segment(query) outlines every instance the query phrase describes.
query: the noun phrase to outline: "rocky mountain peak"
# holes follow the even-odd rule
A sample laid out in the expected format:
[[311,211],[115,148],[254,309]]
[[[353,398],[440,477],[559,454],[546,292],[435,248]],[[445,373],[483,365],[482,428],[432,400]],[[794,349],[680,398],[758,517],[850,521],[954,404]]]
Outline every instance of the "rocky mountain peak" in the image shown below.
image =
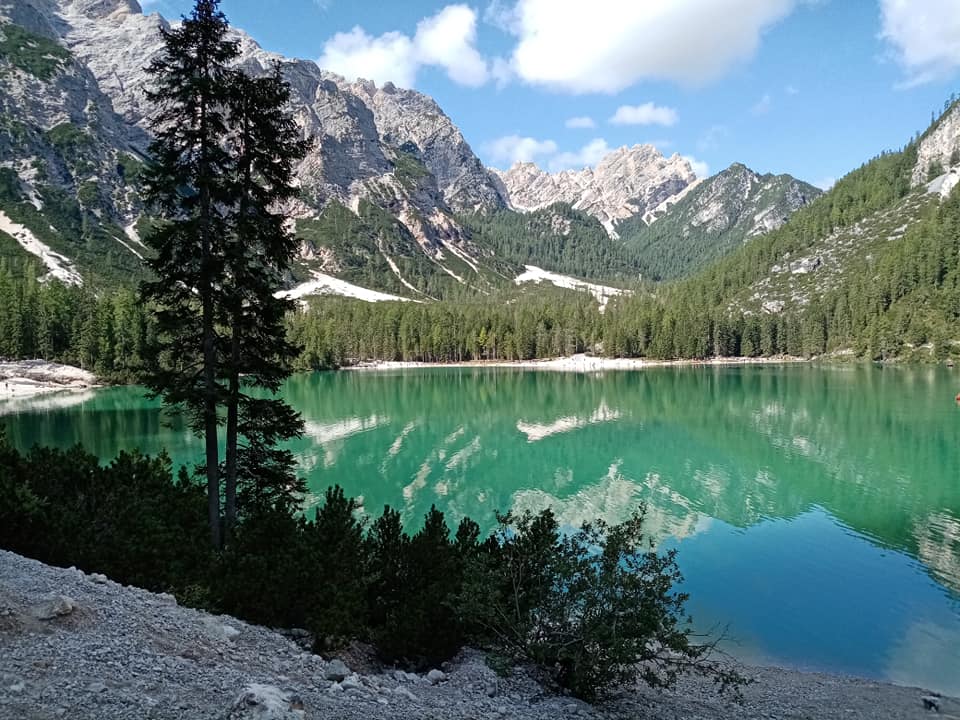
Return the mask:
[[[505,200],[455,125],[432,98],[412,90],[402,90],[389,83],[379,89],[371,80],[350,81],[321,69],[312,61],[292,59],[265,50],[243,30],[232,30],[240,49],[239,63],[253,74],[267,72],[278,61],[293,91],[294,114],[307,135],[317,138],[316,148],[304,162],[299,173],[304,187],[321,203],[332,197],[350,203],[359,191],[358,184],[391,171],[390,149],[411,142],[427,170],[434,175],[444,201],[454,208],[472,210],[481,207],[502,207]],[[144,16],[135,0],[47,0],[56,4],[66,44],[88,66],[121,115],[130,122],[144,127],[151,110],[145,103],[143,91],[148,79],[143,69],[162,48],[159,26],[168,26],[160,15]]]
[[142,8],[136,0],[72,0],[60,4],[63,8],[70,6],[71,14],[80,14],[92,19],[100,19],[115,18],[130,14],[143,14]]
[[696,175],[688,161],[676,154],[666,158],[654,145],[622,146],[611,151],[593,167],[549,173],[529,162],[517,163],[505,172],[494,170],[507,192],[509,203],[518,210],[532,211],[560,202],[567,203],[596,217],[613,236],[617,222],[636,216],[642,216],[679,193],[696,180]]

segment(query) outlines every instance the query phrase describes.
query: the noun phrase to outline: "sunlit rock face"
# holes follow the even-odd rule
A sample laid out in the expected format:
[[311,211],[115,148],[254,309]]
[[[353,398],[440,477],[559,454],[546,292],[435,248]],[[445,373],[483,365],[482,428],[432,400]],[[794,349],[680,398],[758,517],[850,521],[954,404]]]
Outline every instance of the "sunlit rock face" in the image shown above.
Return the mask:
[[689,162],[677,154],[665,158],[652,144],[617,148],[604,157],[595,167],[549,173],[542,170],[532,163],[518,163],[506,171],[492,170],[506,189],[510,205],[516,209],[526,211],[536,210],[559,202],[567,203],[594,216],[613,234],[617,222],[638,215],[643,215],[680,193],[698,179]]
[[[240,53],[237,64],[253,76],[265,75],[278,65],[291,88],[291,113],[312,145],[295,172],[301,195],[284,210],[296,219],[316,218],[335,200],[359,215],[365,202],[400,221],[413,253],[425,255],[421,262],[446,267],[465,263],[472,272],[449,271],[462,285],[485,286],[477,266],[487,254],[471,244],[454,217],[456,212],[505,207],[505,201],[496,179],[488,173],[459,130],[432,98],[415,91],[360,80],[350,81],[306,61],[267,52],[242,30],[232,29]],[[123,179],[114,177],[118,153],[131,153],[142,161],[151,141],[149,130],[155,111],[146,95],[151,79],[146,67],[164,50],[162,32],[178,24],[155,13],[145,14],[136,0],[26,0],[0,5],[0,21],[9,21],[47,39],[67,57],[50,77],[36,77],[24,71],[5,73],[0,85],[0,106],[11,118],[35,128],[38,136],[67,121],[94,140],[77,152],[98,168],[86,177],[74,177],[56,161],[55,154],[29,136],[7,144],[0,137],[0,162],[19,170],[26,194],[37,194],[30,167],[39,159],[49,171],[43,181],[75,195],[81,181],[96,180],[103,189],[102,220],[122,228],[133,227],[142,209],[135,198],[122,197]],[[462,263],[446,263],[443,254],[461,257]]]
[[960,106],[954,106],[922,137],[917,146],[917,161],[912,174],[912,185],[918,185],[926,181],[931,167],[938,165],[944,170],[948,170],[953,164],[952,160],[956,159],[955,152],[960,151]]

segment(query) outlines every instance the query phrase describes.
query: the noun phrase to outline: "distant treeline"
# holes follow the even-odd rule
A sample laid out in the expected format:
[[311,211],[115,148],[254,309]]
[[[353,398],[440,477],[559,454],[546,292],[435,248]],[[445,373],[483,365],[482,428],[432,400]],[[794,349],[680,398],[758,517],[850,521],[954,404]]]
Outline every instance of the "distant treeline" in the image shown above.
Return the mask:
[[106,379],[121,381],[134,381],[144,366],[144,359],[152,337],[151,315],[140,304],[134,290],[124,289],[99,295],[88,289],[65,285],[57,281],[39,282],[35,272],[28,272],[26,278],[15,274],[0,260],[0,357],[15,358],[38,358],[83,367]]

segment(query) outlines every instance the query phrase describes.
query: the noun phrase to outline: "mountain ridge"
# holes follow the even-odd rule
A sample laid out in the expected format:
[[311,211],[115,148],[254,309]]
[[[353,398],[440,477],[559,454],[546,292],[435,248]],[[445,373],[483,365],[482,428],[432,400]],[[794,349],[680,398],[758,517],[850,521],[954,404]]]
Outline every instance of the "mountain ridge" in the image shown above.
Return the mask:
[[760,174],[741,163],[735,163],[724,170],[687,188],[681,196],[671,199],[669,208],[655,212],[653,217],[632,218],[622,223],[619,229],[625,244],[643,258],[656,279],[671,279],[694,272],[752,238],[782,227],[793,213],[821,195],[822,191],[787,174]]
[[[675,154],[667,158],[651,145],[616,148],[592,167],[549,175],[531,165],[504,172],[485,168],[459,130],[433,98],[418,92],[361,80],[349,81],[310,62],[268,52],[243,30],[230,29],[240,51],[239,67],[260,76],[279,63],[292,94],[291,109],[305,136],[317,141],[296,172],[302,196],[286,208],[302,239],[301,256],[288,282],[302,287],[331,272],[346,281],[412,299],[439,299],[468,292],[488,293],[520,274],[526,262],[560,272],[580,271],[572,258],[590,258],[590,278],[625,278],[647,273],[647,264],[628,248],[613,244],[620,224],[640,218],[656,223],[701,183],[687,160]],[[142,90],[150,81],[144,69],[163,47],[160,30],[172,26],[158,13],[145,14],[136,0],[27,0],[0,5],[2,28],[23,27],[61,59],[36,68],[36,58],[16,67],[12,52],[0,53],[0,104],[17,109],[0,133],[1,207],[8,231],[0,242],[0,256],[12,256],[17,266],[25,266],[33,247],[52,273],[57,256],[62,257],[62,276],[104,284],[130,284],[143,276],[145,247],[139,237],[148,226],[137,193],[137,176],[147,153],[151,112]],[[543,219],[505,220],[505,224],[538,239],[501,257],[502,243],[490,245],[476,229],[482,215],[509,213],[508,206],[528,214],[548,210],[560,203],[592,217],[606,230],[603,238],[580,217],[576,236],[560,231],[549,212]]]
[[526,212],[539,210],[557,203],[564,203],[593,215],[602,223],[612,237],[617,237],[616,223],[635,216],[641,216],[682,191],[698,179],[690,163],[678,154],[666,158],[654,145],[623,146],[610,151],[594,166],[587,166],[579,170],[565,170],[555,173],[546,172],[531,162],[518,162],[505,171],[490,169],[507,190],[507,199],[511,208]]

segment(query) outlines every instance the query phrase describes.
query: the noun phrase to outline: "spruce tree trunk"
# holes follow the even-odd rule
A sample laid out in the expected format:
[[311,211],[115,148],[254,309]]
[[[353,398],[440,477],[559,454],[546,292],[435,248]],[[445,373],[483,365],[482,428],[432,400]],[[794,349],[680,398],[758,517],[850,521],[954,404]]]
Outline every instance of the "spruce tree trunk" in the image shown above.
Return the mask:
[[220,517],[219,452],[217,432],[216,361],[213,322],[213,309],[208,289],[203,304],[204,403],[203,408],[208,505],[208,519],[210,526],[212,546],[216,549],[221,548]]
[[216,380],[217,376],[213,296],[212,245],[210,235],[210,216],[212,212],[208,182],[209,167],[207,161],[206,102],[202,100],[200,111],[202,138],[200,175],[201,285],[198,289],[202,303],[202,325],[204,376],[204,398],[203,413],[208,503],[208,516],[212,544],[215,549],[220,549],[222,545],[220,526],[220,498],[218,429]]
[[240,347],[240,311],[235,309],[233,321],[231,348],[231,365],[228,395],[226,437],[225,476],[225,542],[229,543],[232,530],[236,522],[237,510],[236,496],[237,488],[238,427],[240,390],[239,375]]

